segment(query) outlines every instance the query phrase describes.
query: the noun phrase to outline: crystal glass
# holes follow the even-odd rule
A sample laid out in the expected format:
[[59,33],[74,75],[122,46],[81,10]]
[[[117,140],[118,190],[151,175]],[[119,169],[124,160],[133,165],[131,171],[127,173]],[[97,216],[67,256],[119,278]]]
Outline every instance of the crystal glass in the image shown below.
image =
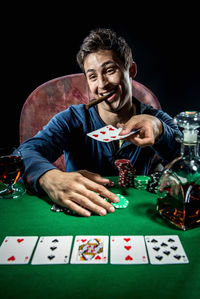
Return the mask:
[[175,121],[183,130],[183,137],[178,139],[177,139],[181,144],[180,156],[173,160],[164,170],[159,182],[158,193],[157,210],[162,217],[179,228],[184,230],[196,227],[200,225],[200,167],[199,144],[198,127],[200,127],[200,113],[195,111],[185,111],[187,112],[182,112],[176,116]]
[[5,148],[0,148],[0,199],[8,199],[17,198],[21,196],[25,193],[25,189],[23,185],[18,183],[17,183],[21,177],[24,171],[24,165],[22,157],[20,151],[19,151],[12,147],[3,147]]

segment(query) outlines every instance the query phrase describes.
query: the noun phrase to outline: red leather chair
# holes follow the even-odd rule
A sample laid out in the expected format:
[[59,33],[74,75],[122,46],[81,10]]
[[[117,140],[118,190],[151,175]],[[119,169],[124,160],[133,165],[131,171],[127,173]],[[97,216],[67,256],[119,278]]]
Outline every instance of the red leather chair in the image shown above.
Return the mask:
[[[80,73],[78,74],[66,75],[46,82],[35,89],[29,96],[25,102],[21,112],[20,121],[20,143],[33,136],[47,124],[54,115],[72,105],[79,104],[87,104],[91,98],[89,89],[84,73]],[[155,108],[160,109],[161,107],[157,97],[146,87],[142,84],[134,80],[132,81],[133,91],[133,96],[140,101],[151,105]],[[54,164],[60,169],[64,170],[64,159],[62,155]]]

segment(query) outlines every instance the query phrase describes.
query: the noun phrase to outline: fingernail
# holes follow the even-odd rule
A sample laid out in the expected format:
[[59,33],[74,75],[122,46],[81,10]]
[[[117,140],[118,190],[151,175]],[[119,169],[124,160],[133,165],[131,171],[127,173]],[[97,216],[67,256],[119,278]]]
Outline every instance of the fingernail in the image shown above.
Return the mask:
[[119,202],[119,198],[117,197],[115,197],[114,200],[116,203]]
[[99,211],[99,215],[104,216],[107,214],[106,210],[102,209]]
[[85,215],[86,217],[90,217],[91,215],[91,213],[89,211],[85,211]]
[[109,212],[111,212],[111,213],[115,211],[115,208],[113,206],[109,208]]

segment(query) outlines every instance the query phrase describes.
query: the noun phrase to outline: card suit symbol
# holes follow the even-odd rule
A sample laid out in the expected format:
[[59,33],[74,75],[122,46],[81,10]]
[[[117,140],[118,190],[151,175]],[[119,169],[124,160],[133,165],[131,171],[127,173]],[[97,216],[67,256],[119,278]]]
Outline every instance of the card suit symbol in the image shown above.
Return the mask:
[[156,260],[157,258],[160,262],[163,258],[162,256],[156,256]]
[[55,258],[55,255],[52,255],[48,256],[48,259],[51,260]]
[[68,255],[64,256],[64,262],[67,262],[68,256],[66,256]]
[[91,136],[95,137],[98,137],[98,134],[94,134]]
[[174,255],[174,259],[175,258],[178,260],[180,260],[181,256],[182,255]]
[[160,249],[160,247],[154,247],[152,248],[156,251],[159,251]]
[[10,257],[6,260],[11,261],[15,261],[15,257],[13,256]]
[[126,261],[130,260],[134,260],[133,259],[129,254],[125,259]]
[[105,131],[100,131],[101,134],[105,134],[107,132]]
[[8,239],[6,239],[5,242],[8,242]]
[[110,138],[114,138],[113,139],[117,137],[118,136],[110,136]]
[[166,251],[168,250],[162,252],[166,255],[169,255],[170,253],[170,251]]
[[175,251],[179,248],[176,246],[170,246],[172,247],[169,247]]
[[52,240],[53,243],[56,243],[60,241],[57,239]]
[[49,248],[53,251],[58,248],[55,246],[53,246]]
[[168,242],[175,242],[175,240],[171,238],[170,239],[169,237]]
[[151,241],[152,243],[156,243],[159,242],[155,239],[152,239]]
[[105,141],[109,141],[109,139],[102,139]]
[[82,242],[86,242],[87,239],[81,239]]
[[110,127],[109,130],[110,131],[114,131],[114,129]]
[[17,239],[17,242],[20,243],[24,241],[23,237],[22,239]]
[[125,246],[123,247],[127,250],[129,250],[133,247],[129,246]]
[[98,254],[95,258],[95,260],[101,260],[101,258]]
[[161,245],[163,247],[167,247],[168,245],[166,243],[162,242]]
[[125,241],[128,242],[130,241],[130,238],[124,238]]
[[146,261],[146,256],[142,256],[143,261]]

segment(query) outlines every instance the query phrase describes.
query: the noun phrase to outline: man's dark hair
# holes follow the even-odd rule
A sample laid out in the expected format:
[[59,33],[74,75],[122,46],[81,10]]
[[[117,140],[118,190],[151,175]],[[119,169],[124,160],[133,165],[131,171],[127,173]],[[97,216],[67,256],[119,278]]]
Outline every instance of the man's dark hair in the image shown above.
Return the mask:
[[113,50],[119,59],[123,62],[125,69],[128,69],[131,65],[133,61],[132,54],[132,52],[130,48],[124,39],[116,34],[115,32],[110,29],[99,28],[95,30],[92,30],[88,36],[84,39],[79,51],[77,55],[77,61],[82,71],[84,72],[84,61],[87,55],[93,53],[94,53],[100,50]]

